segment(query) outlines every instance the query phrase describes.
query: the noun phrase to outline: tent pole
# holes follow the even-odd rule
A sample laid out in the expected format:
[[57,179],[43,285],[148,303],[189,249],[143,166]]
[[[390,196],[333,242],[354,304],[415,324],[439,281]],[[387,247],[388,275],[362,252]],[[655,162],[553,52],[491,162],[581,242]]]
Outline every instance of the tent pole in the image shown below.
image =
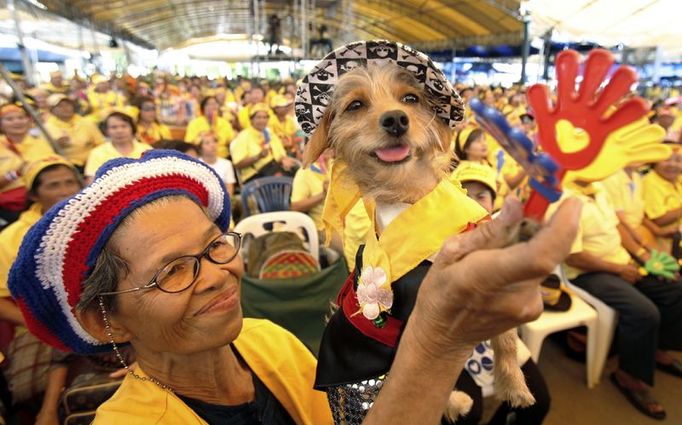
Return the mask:
[[522,57],[522,63],[520,84],[522,85],[526,83],[527,80],[526,69],[529,54],[530,42],[529,32],[530,18],[530,14],[527,10],[523,17],[523,34]]
[[21,56],[26,80],[29,85],[35,85],[36,82],[32,63],[30,59],[24,42],[23,33],[21,29],[21,23],[19,14],[15,7],[14,0],[7,0],[7,7],[11,12],[14,23],[16,34],[18,41],[17,45]]

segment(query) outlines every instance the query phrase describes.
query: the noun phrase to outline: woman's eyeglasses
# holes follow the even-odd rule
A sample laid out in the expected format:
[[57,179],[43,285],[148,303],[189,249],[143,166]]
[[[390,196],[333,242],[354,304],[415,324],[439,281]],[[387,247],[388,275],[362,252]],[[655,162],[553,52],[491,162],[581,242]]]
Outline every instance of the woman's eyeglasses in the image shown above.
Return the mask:
[[100,293],[99,295],[114,295],[156,288],[164,292],[171,293],[178,293],[188,289],[193,285],[200,272],[201,260],[205,257],[215,264],[226,264],[232,261],[238,254],[241,243],[241,234],[234,232],[227,232],[216,238],[198,255],[188,255],[179,257],[171,261],[159,270],[146,285],[134,288],[118,291]]

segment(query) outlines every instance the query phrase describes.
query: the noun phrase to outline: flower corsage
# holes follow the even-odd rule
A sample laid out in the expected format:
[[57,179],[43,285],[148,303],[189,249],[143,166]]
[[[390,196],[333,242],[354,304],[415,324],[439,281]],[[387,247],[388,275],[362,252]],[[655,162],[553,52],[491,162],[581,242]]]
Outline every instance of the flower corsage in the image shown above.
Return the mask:
[[360,310],[355,314],[362,313],[365,318],[374,322],[377,327],[383,326],[384,320],[382,313],[387,312],[392,307],[393,299],[393,293],[387,278],[386,272],[380,267],[374,267],[368,266],[363,269],[358,280],[358,286],[356,292]]

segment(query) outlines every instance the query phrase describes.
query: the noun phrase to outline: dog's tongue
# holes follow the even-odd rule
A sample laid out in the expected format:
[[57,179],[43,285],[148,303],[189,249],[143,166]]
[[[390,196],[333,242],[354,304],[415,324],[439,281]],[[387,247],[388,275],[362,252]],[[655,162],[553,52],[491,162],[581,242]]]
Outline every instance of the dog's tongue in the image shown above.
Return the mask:
[[375,151],[376,156],[381,160],[385,162],[398,162],[403,160],[409,155],[410,151],[409,147],[406,144],[397,146],[379,149]]

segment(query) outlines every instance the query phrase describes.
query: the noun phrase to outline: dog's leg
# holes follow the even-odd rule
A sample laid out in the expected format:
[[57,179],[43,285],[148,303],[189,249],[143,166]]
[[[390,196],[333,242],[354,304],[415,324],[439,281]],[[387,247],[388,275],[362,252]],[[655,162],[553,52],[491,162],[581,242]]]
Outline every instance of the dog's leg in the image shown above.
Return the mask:
[[494,382],[496,397],[501,400],[506,401],[513,407],[527,407],[535,403],[535,399],[526,384],[523,373],[518,365],[517,358],[516,341],[517,337],[516,333],[516,329],[511,329],[503,334],[499,335],[491,340],[491,344],[495,354],[494,378]]
[[461,391],[454,390],[450,394],[444,415],[449,421],[453,423],[461,416],[468,414],[472,407],[473,401],[469,395]]

